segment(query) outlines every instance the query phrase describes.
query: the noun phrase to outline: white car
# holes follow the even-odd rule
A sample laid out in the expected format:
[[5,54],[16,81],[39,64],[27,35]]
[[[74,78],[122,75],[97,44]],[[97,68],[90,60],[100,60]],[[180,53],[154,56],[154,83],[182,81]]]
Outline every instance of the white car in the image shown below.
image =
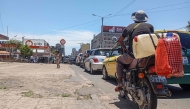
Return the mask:
[[76,65],[80,66],[78,65],[80,65],[80,61],[82,57],[82,53],[79,53],[76,58]]
[[106,54],[110,52],[111,48],[100,48],[98,49],[92,49],[89,55],[89,57],[87,57],[84,61],[84,67],[85,71],[90,71],[91,74],[95,73],[97,71],[102,71],[103,63],[104,59],[106,58]]

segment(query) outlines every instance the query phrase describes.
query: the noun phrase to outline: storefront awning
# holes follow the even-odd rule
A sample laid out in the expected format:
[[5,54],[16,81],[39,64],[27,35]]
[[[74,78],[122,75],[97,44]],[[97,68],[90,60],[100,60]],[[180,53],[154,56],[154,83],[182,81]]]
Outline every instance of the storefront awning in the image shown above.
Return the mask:
[[1,51],[0,50],[0,55],[9,55],[10,53],[11,52]]

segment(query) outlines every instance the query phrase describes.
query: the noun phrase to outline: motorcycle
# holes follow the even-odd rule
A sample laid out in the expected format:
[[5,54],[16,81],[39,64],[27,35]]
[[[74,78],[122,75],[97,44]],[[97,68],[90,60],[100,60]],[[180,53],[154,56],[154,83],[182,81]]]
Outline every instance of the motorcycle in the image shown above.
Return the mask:
[[[166,78],[163,76],[158,76],[155,72],[154,62],[155,63],[154,55],[140,59],[134,59],[130,65],[131,66],[124,65],[123,76],[124,77],[122,81],[124,86],[121,88],[119,88],[119,94],[122,98],[126,98],[134,102],[138,105],[139,109],[156,109],[157,107],[157,97],[171,97],[172,93],[171,92],[168,88],[163,85],[167,83],[167,82]],[[117,42],[117,38],[113,36],[112,40],[117,43],[113,46],[113,49],[118,48],[121,54],[123,53],[123,51],[121,47],[119,48],[117,47],[121,45]],[[117,73],[116,71],[115,76],[117,81],[118,81],[117,77]]]

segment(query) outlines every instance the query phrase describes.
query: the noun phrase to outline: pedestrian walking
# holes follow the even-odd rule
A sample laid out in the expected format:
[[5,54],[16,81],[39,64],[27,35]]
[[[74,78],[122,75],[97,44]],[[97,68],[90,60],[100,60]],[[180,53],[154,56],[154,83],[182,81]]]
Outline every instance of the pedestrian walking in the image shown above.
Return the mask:
[[60,68],[60,55],[59,51],[57,51],[55,56],[56,58],[57,69],[58,68]]

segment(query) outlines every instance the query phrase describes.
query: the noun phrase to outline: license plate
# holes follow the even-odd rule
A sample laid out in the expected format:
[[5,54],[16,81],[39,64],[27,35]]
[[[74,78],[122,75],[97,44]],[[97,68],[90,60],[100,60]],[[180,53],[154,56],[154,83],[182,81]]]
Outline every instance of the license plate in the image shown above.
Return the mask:
[[166,82],[167,82],[165,76],[152,75],[149,77],[150,82],[163,82],[161,83]]
[[183,57],[183,63],[184,65],[188,64],[188,58],[187,57]]

